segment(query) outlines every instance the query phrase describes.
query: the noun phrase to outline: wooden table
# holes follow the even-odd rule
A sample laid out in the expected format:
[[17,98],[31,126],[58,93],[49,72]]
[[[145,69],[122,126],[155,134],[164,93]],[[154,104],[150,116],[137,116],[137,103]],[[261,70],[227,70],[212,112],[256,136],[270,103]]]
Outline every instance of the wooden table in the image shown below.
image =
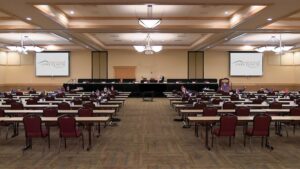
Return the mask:
[[[111,117],[75,117],[75,120],[78,122],[98,122],[96,123],[104,122],[108,122],[110,118]],[[0,117],[0,121],[5,122],[23,122],[23,117]],[[44,122],[54,122],[58,121],[58,117],[41,117],[41,120]],[[89,143],[88,141],[88,146],[87,150],[89,151],[90,150],[92,146],[91,131],[91,126],[89,126],[88,129],[88,137]],[[25,149],[28,149],[30,147],[25,147]]]

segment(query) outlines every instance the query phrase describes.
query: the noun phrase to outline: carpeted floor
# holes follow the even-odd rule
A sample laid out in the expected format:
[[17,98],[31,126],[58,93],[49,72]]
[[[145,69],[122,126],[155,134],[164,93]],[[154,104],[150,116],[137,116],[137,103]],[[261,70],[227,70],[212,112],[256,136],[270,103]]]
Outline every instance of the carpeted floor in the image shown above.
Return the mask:
[[[159,98],[161,99],[154,98],[154,102],[144,102],[140,99],[135,99],[129,98],[119,113],[119,116],[122,120],[118,126],[112,127],[109,126],[102,130],[102,134],[100,138],[93,137],[93,147],[91,151],[82,150],[79,140],[69,140],[67,149],[61,148],[61,152],[58,152],[58,135],[57,130],[52,132],[51,139],[51,148],[49,151],[45,141],[38,139],[33,141],[33,149],[27,151],[23,154],[21,150],[24,145],[24,133],[22,130],[20,136],[5,141],[3,129],[0,141],[0,168],[11,169],[25,169],[23,168],[44,169],[52,168],[59,169],[92,169],[96,168],[111,169],[198,169],[202,168],[209,169],[219,168],[224,169],[240,168],[247,169],[274,169],[279,168],[296,169],[300,169],[300,129],[294,137],[290,129],[290,137],[281,137],[275,136],[272,131],[271,142],[275,149],[271,152],[268,150],[260,147],[260,139],[254,139],[251,146],[244,148],[242,140],[241,129],[238,129],[237,137],[232,147],[228,147],[228,139],[218,139],[212,151],[207,151],[204,146],[203,137],[195,138],[193,128],[184,129],[181,122],[176,122],[172,119],[176,117],[176,113],[170,108],[168,99]],[[87,136],[85,140],[87,144]]]

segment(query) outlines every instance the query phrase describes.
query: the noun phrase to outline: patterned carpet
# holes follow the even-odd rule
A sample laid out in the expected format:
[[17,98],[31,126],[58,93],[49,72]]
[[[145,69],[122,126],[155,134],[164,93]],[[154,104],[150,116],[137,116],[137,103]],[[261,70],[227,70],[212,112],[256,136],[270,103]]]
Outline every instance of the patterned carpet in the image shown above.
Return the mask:
[[[300,169],[300,129],[294,137],[290,128],[290,137],[282,136],[284,137],[275,136],[273,131],[270,140],[275,149],[271,152],[268,150],[260,147],[260,139],[253,139],[252,146],[243,147],[241,128],[238,129],[237,137],[232,147],[228,147],[228,139],[218,139],[212,151],[207,151],[204,146],[203,137],[195,138],[193,128],[182,128],[182,123],[173,121],[177,114],[170,108],[168,99],[154,99],[154,102],[144,102],[140,99],[133,99],[129,98],[119,113],[119,116],[122,120],[118,126],[102,128],[102,135],[98,138],[93,136],[93,147],[91,151],[82,150],[79,140],[68,140],[66,151],[62,145],[60,153],[58,150],[58,135],[57,130],[52,130],[51,147],[49,151],[44,140],[39,139],[33,140],[33,149],[27,151],[23,154],[21,150],[24,145],[24,134],[23,130],[19,136],[6,141],[4,137],[4,131],[2,130],[0,142],[0,169],[25,169],[29,168],[40,169],[92,169],[96,168],[107,169],[215,169],[230,169],[235,168],[254,169]],[[85,134],[85,141],[87,144],[87,137]]]

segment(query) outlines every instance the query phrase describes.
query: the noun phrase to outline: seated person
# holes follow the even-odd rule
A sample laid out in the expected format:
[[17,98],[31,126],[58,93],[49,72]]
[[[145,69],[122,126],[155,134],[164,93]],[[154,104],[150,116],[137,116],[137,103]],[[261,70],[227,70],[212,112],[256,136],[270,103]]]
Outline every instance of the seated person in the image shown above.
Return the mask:
[[164,82],[164,76],[161,76],[159,80],[160,83]]

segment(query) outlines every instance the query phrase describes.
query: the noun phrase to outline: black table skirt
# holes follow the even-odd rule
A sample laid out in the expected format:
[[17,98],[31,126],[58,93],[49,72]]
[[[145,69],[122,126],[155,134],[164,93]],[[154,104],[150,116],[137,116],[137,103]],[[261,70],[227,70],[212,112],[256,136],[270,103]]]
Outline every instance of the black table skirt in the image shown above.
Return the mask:
[[145,92],[149,91],[153,91],[155,97],[159,97],[163,96],[163,92],[170,92],[174,90],[179,90],[182,85],[186,87],[188,90],[199,91],[203,91],[204,88],[214,89],[215,91],[219,88],[217,83],[146,83],[148,84],[140,83],[136,84],[132,83],[113,83],[115,84],[109,83],[65,83],[64,86],[65,90],[66,89],[68,85],[70,90],[74,89],[78,87],[82,87],[84,91],[96,91],[97,89],[101,91],[106,87],[111,88],[109,87],[114,86],[115,90],[127,92],[132,92],[131,96],[142,96],[142,93]]

